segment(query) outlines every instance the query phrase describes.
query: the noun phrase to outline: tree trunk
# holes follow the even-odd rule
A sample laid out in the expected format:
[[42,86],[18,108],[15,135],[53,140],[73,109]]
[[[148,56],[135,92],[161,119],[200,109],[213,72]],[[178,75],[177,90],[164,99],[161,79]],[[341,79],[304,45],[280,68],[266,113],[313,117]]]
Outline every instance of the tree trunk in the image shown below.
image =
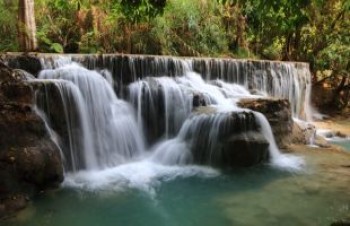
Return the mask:
[[34,7],[34,0],[19,0],[18,11],[18,37],[20,49],[25,52],[34,51],[37,49],[36,28],[35,18]]
[[[339,110],[340,109],[344,106],[341,96],[341,94],[345,87],[347,81],[347,77],[348,76],[344,75],[341,80],[339,84],[333,91],[333,92],[330,104],[329,105]],[[334,73],[337,74],[337,73],[338,72]]]
[[[237,35],[236,42],[239,49],[242,49],[247,50],[247,44],[245,36],[246,30],[246,20],[245,16],[241,13],[238,13],[237,18],[237,27],[236,25]],[[242,12],[242,10],[239,3],[237,3],[237,10],[238,12]]]
[[295,30],[295,34],[293,50],[292,56],[293,54],[293,59],[294,61],[298,61],[300,60],[299,58],[300,48],[301,32],[301,26],[296,26]]
[[287,36],[285,45],[284,49],[284,53],[282,59],[284,61],[290,61],[290,50],[291,44],[293,33],[289,33]]

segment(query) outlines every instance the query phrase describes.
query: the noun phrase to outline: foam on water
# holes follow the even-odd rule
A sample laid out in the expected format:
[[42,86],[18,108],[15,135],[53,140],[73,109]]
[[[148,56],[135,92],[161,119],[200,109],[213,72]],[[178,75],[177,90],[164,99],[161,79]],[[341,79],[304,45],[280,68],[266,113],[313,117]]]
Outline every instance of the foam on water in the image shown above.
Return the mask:
[[103,170],[93,171],[82,171],[75,173],[71,173],[67,174],[63,185],[65,187],[83,190],[93,192],[117,192],[129,189],[136,189],[147,193],[152,196],[156,195],[156,189],[162,181],[166,181],[173,180],[180,177],[181,178],[196,176],[206,178],[215,177],[221,174],[220,172],[210,167],[194,166],[182,166],[178,165],[174,166],[170,166],[157,163],[148,158],[143,160],[127,163],[114,167]]

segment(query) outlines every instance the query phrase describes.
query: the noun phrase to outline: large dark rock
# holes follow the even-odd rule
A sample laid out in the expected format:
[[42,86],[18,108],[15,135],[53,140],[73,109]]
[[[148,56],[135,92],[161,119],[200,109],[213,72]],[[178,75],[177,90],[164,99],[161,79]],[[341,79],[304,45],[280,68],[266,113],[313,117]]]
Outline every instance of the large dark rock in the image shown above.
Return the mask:
[[0,218],[10,215],[16,211],[25,207],[29,197],[42,190],[57,187],[63,179],[63,169],[59,149],[51,140],[46,129],[44,121],[35,113],[33,105],[35,87],[30,83],[22,81],[20,76],[17,71],[12,70],[0,63],[0,179]]
[[293,122],[291,114],[291,109],[289,101],[285,99],[265,98],[247,98],[239,101],[238,104],[241,107],[246,108],[262,113],[267,119],[272,129],[277,145],[281,148],[286,148],[291,142],[291,135],[293,127]]
[[226,139],[222,148],[222,152],[226,155],[222,159],[225,165],[234,166],[243,166],[241,167],[249,166],[257,164],[264,162],[269,159],[269,155],[268,150],[269,144],[265,138],[261,133],[255,132],[247,132],[233,135]]
[[250,112],[229,112],[221,113],[216,111],[215,108],[209,107],[199,107],[195,109],[194,114],[191,119],[191,128],[185,136],[185,138],[189,141],[194,163],[209,165],[211,165],[222,168],[241,167],[251,166],[265,162],[269,160],[269,144],[264,135],[260,133],[260,127],[256,122],[254,113]]

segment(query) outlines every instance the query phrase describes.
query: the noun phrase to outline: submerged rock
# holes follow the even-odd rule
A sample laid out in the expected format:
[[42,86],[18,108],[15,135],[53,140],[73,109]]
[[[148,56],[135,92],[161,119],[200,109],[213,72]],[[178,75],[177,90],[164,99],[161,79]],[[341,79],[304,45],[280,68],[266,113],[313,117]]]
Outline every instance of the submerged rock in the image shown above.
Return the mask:
[[63,179],[63,172],[61,159],[59,149],[51,140],[46,129],[44,122],[35,112],[33,108],[34,94],[34,88],[30,83],[22,82],[22,77],[18,75],[16,71],[12,70],[4,65],[0,63],[0,179],[0,217],[4,217],[9,215],[22,208],[26,205],[27,198],[33,195],[37,192],[48,188],[57,187]]
[[293,123],[290,104],[288,100],[284,99],[266,98],[246,98],[239,101],[238,104],[241,107],[246,108],[262,113],[267,119],[271,127],[277,144],[280,148],[284,148],[288,146],[291,142],[291,136],[293,127]]

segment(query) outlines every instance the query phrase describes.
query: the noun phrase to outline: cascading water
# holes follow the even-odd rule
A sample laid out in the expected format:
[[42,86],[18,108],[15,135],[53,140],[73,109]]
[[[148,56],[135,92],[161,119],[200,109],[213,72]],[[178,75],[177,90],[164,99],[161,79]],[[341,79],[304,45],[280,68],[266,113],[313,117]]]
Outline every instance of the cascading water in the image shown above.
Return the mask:
[[[141,154],[144,149],[142,137],[134,120],[132,108],[125,102],[117,98],[110,84],[97,72],[87,70],[76,64],[72,63],[63,66],[53,70],[43,70],[38,77],[41,79],[49,79],[49,81],[54,82],[59,89],[64,103],[64,109],[68,127],[69,138],[72,166],[73,170],[86,169],[96,169],[114,166]],[[72,113],[69,112],[73,103],[78,111],[76,117],[72,117]],[[83,153],[85,160],[81,160],[81,156],[77,156],[77,153]],[[79,161],[84,162],[76,164]]]
[[[240,159],[239,151],[230,151],[234,145],[244,143],[248,140],[249,155],[253,155],[252,162],[259,163],[269,159],[273,165],[290,169],[298,169],[302,163],[301,159],[280,154],[272,135],[271,129],[265,117],[250,110],[240,108],[235,104],[242,98],[260,98],[263,94],[286,98],[292,101],[293,116],[303,118],[307,113],[308,79],[306,71],[292,64],[267,63],[205,59],[183,59],[155,57],[129,57],[113,58],[101,56],[97,59],[76,57],[41,58],[44,69],[38,77],[56,85],[63,103],[63,113],[67,126],[67,138],[64,153],[67,175],[65,184],[69,186],[88,187],[92,189],[105,187],[106,183],[113,186],[133,186],[148,190],[152,184],[160,178],[176,175],[191,175],[195,174],[216,175],[215,170],[194,166],[193,164],[220,166],[223,162],[227,165],[238,163],[233,161],[226,161],[230,157]],[[115,92],[129,101],[130,105],[116,96]],[[89,70],[73,62],[77,61],[95,71]],[[268,146],[269,152],[267,157],[263,151]],[[196,111],[203,106],[204,112]],[[257,157],[254,153],[261,152]],[[197,72],[202,74],[205,80]]]
[[[90,69],[107,69],[112,73],[115,83],[120,87],[124,86],[143,78],[150,76],[158,77],[163,76],[181,76],[190,71],[199,73],[206,81],[219,79],[228,83],[238,84],[244,87],[253,93],[270,96],[285,98],[289,100],[291,104],[293,117],[296,118],[311,121],[310,95],[311,89],[311,75],[307,64],[298,62],[283,62],[263,61],[207,58],[185,58],[130,55],[73,55],[63,59],[60,57],[54,57],[50,56],[41,58],[42,63],[45,68],[54,68],[67,62],[67,59],[78,62]],[[122,92],[119,88],[118,92]]]
[[276,167],[280,168],[284,168],[288,165],[287,169],[292,170],[298,170],[304,163],[303,159],[299,157],[291,155],[283,154],[281,154],[277,146],[270,126],[269,127],[269,123],[265,117],[265,116],[258,112],[254,112],[256,119],[261,126],[261,131],[262,133],[266,138],[269,142],[269,149],[271,157],[271,164]]
[[160,136],[164,135],[165,138],[169,138],[176,135],[185,119],[192,112],[192,95],[181,88],[172,78],[166,77],[161,77],[157,78],[150,78],[140,81],[135,82],[129,85],[130,98],[130,102],[133,103],[137,110],[138,114],[138,123],[142,124],[143,119],[142,114],[149,119],[147,122],[149,127],[157,127],[156,135]]
[[[225,158],[224,154],[220,153],[220,150],[216,150],[219,138],[226,135],[225,133],[234,133],[234,130],[245,133],[254,130],[255,125],[244,115],[238,120],[233,121],[234,126],[239,127],[235,129],[228,125],[230,122],[229,115],[233,112],[250,112],[250,110],[239,108],[235,103],[240,99],[246,97],[260,97],[251,94],[242,86],[234,84],[228,84],[220,80],[207,83],[197,74],[189,71],[182,77],[169,78],[165,79],[167,86],[161,83],[157,84],[163,87],[171,87],[170,90],[176,90],[183,99],[187,99],[182,97],[186,93],[189,100],[193,100],[193,93],[199,93],[204,96],[206,101],[214,110],[214,114],[207,113],[190,116],[190,110],[183,119],[188,118],[182,125],[181,129],[176,137],[157,146],[154,151],[153,160],[172,165],[180,164],[181,165],[193,162],[193,159],[197,159],[201,163],[210,164],[217,163],[224,160],[213,159],[216,158]],[[269,124],[265,117],[260,113],[254,112],[256,123],[269,144],[269,148],[271,159],[271,163],[275,166],[283,168],[287,166],[291,169],[297,169],[303,164],[302,159],[280,154],[276,144]],[[201,146],[202,153],[198,154],[199,151],[190,153],[194,146]],[[173,98],[164,98],[164,102],[177,101]],[[181,106],[174,102],[170,102],[172,106]],[[164,81],[164,78],[152,78],[156,80]],[[139,108],[138,115],[142,115],[142,109]],[[165,109],[165,117],[169,118],[168,113]],[[132,90],[133,92],[142,91],[142,89]],[[142,94],[135,95],[135,92],[132,96],[141,96]],[[137,98],[140,102],[143,98]],[[197,155],[203,155],[199,157],[193,157]],[[144,80],[142,84],[148,83]],[[137,107],[141,104],[137,102]],[[225,132],[227,128],[231,129]],[[135,84],[130,85],[132,88]],[[204,130],[207,134],[203,134]],[[150,80],[150,77],[145,80]]]
[[93,152],[93,138],[90,125],[88,122],[89,118],[86,107],[84,104],[84,100],[79,90],[79,88],[69,81],[60,79],[49,79],[41,80],[32,80],[33,83],[37,82],[44,81],[44,97],[37,92],[37,105],[48,115],[51,120],[46,119],[45,121],[49,124],[54,124],[53,120],[57,120],[56,118],[50,117],[54,112],[50,111],[52,105],[59,104],[57,103],[52,103],[49,95],[49,91],[53,86],[59,91],[60,100],[62,103],[63,116],[61,115],[58,117],[63,117],[65,121],[66,127],[65,133],[67,133],[67,144],[63,144],[62,139],[57,139],[56,143],[60,144],[63,156],[66,171],[76,171],[83,168],[97,167],[96,158]]

